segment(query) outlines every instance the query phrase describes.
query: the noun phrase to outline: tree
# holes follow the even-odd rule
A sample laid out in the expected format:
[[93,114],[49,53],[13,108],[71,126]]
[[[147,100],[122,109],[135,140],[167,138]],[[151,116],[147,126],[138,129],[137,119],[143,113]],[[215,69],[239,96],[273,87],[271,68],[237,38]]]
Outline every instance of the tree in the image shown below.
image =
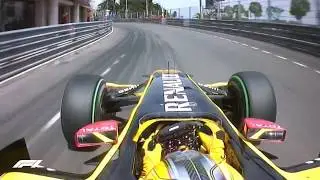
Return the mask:
[[228,5],[229,6],[225,6],[224,9],[224,13],[226,17],[232,19],[233,17],[234,11],[233,13],[233,8],[232,7]]
[[233,7],[233,12],[235,15],[236,19],[240,19],[241,18],[243,13],[245,13],[245,9],[244,9],[243,5],[239,4],[235,5]]
[[244,15],[247,19],[249,15],[249,10],[245,10],[244,13]]
[[196,13],[194,16],[195,19],[200,19],[201,17],[200,13]]
[[[116,3],[115,0],[104,0],[103,2],[98,5],[98,10],[104,10],[108,8],[110,10],[115,11],[124,15],[126,7],[126,0],[120,0],[120,4]],[[145,0],[141,1],[133,0],[128,0],[128,12],[131,13],[135,13],[139,12],[140,13],[145,12],[146,5]],[[152,0],[148,0],[148,10],[149,12],[153,12],[153,14],[159,12],[160,15],[162,12],[162,7],[157,3],[153,3],[153,1]],[[115,7],[115,9],[112,8]]]
[[268,10],[266,10],[269,15],[270,13],[270,17],[274,20],[279,20],[279,16],[280,17],[282,12],[284,12],[284,10],[280,8],[272,6],[271,6],[266,9]]
[[308,0],[293,0],[291,1],[290,14],[294,16],[295,16],[296,19],[300,21],[304,15],[305,16],[310,10],[310,4]]
[[262,7],[260,3],[258,2],[251,2],[249,7],[249,11],[254,14],[255,18],[257,17],[261,17],[262,15]]

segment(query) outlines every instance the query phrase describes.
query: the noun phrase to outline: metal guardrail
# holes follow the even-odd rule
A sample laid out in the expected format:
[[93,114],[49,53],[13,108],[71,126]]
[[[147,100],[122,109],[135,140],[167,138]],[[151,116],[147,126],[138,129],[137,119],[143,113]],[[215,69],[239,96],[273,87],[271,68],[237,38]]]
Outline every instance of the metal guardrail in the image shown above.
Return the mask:
[[320,27],[312,26],[293,25],[276,23],[271,23],[249,22],[244,21],[210,20],[186,19],[124,19],[120,19],[115,21],[128,22],[134,22],[153,23],[170,25],[194,28],[231,34],[250,38],[283,46],[295,50],[300,51],[316,56],[320,57]]
[[112,21],[98,21],[96,22],[75,23],[63,25],[48,26],[37,28],[33,28],[11,31],[0,33],[0,81],[8,78],[26,70],[69,52],[79,48],[94,41],[111,32],[112,30]]

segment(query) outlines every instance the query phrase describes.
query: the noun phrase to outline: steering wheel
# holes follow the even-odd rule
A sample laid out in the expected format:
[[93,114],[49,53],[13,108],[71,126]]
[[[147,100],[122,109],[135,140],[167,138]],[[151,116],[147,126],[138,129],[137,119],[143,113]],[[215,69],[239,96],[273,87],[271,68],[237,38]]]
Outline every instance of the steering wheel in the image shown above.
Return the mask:
[[188,149],[199,150],[200,146],[199,136],[198,136],[197,132],[203,125],[202,123],[198,122],[190,121],[192,122],[181,122],[166,126],[160,130],[156,137],[156,142],[160,143],[162,146],[166,154],[177,151],[183,149]]

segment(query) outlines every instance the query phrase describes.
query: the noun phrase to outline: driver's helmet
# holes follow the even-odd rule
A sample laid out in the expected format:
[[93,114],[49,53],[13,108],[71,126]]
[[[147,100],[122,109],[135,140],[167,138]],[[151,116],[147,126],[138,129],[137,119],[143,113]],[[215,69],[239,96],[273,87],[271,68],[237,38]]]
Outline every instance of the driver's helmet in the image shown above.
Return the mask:
[[148,174],[146,179],[175,179],[192,180],[196,179],[205,180],[215,179],[216,180],[223,180],[228,179],[225,174],[221,169],[217,163],[212,160],[207,156],[197,151],[191,150],[185,151],[177,151],[166,155],[165,159],[161,163],[154,167],[154,169]]

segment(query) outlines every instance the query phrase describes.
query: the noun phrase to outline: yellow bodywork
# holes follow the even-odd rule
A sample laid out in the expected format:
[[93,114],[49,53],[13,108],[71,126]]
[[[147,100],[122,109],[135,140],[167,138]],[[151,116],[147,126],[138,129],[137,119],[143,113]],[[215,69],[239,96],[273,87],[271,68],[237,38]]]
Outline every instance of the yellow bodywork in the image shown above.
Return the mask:
[[25,173],[19,172],[9,172],[11,173],[7,173],[1,176],[0,179],[5,180],[14,180],[18,179],[25,180],[31,180],[29,179],[36,180],[58,180],[55,178],[44,176],[38,175]]
[[[203,133],[199,135],[204,144],[201,150],[207,152],[211,158],[218,162],[220,169],[227,175],[227,179],[243,179],[239,171],[227,163],[228,154],[227,153],[225,143],[213,136],[209,136]],[[136,93],[137,96],[141,96],[139,101],[132,111],[127,123],[119,135],[117,143],[113,145],[101,161],[93,172],[87,179],[92,180],[96,179],[100,174],[106,165],[111,162],[112,157],[114,156],[126,136],[133,121],[135,113],[141,104],[153,78],[153,75],[151,75],[142,93]],[[316,180],[320,180],[320,167],[315,168],[293,173],[286,172],[278,167],[261,152],[252,144],[244,138],[242,134],[237,130],[229,120],[226,120],[241,140],[267,163],[286,179],[301,180],[301,179]],[[159,158],[160,147],[157,145],[153,152],[146,152],[145,161],[149,163],[145,165],[145,171],[141,179],[170,179],[166,166],[163,161]],[[2,175],[0,179],[4,180],[29,179],[39,179],[43,180],[48,179],[57,179],[44,176],[18,172],[9,172]],[[150,120],[140,125],[138,130],[133,140],[137,142],[141,133],[149,126],[153,123],[160,120],[156,119],[157,120]],[[222,127],[218,127],[212,120],[202,119],[210,128],[214,132]],[[107,83],[107,87],[120,88],[129,88],[135,85]],[[207,84],[204,86],[211,88],[226,86],[227,82],[218,82],[220,83]],[[154,72],[171,73],[175,73],[180,71],[174,70],[158,70]],[[218,107],[217,107],[223,116],[224,115],[223,111]],[[192,121],[197,119],[183,119],[184,121],[188,120]],[[161,119],[161,121],[165,121],[165,119]],[[172,121],[172,119],[168,119],[168,121]],[[224,119],[227,119],[226,115]],[[103,137],[102,140],[106,140]]]
[[[225,150],[224,141],[216,137],[216,132],[223,130],[218,126],[216,122],[208,119],[189,119],[179,119],[174,121],[195,121],[195,120],[204,122],[206,126],[208,126],[212,132],[212,135],[208,135],[204,133],[200,132],[199,134],[201,141],[203,145],[203,153],[208,154],[209,158],[215,161],[218,167],[220,168],[227,180],[231,180],[235,179],[238,180],[242,180],[243,178],[240,173],[227,163],[226,158]],[[160,144],[156,144],[156,147],[151,151],[148,150],[147,146],[152,139],[153,136],[157,134],[157,130],[156,132],[149,136],[144,143],[143,148],[145,153],[143,161],[143,170],[140,180],[145,179],[170,179],[168,168],[165,164],[161,159],[161,154],[162,150]],[[157,122],[164,122],[168,121],[169,122],[174,120],[172,119],[155,119],[153,120],[149,120],[151,124],[147,123],[150,125]],[[134,138],[134,140],[138,140],[138,139],[141,134],[147,127],[145,126],[138,129],[140,130]]]

